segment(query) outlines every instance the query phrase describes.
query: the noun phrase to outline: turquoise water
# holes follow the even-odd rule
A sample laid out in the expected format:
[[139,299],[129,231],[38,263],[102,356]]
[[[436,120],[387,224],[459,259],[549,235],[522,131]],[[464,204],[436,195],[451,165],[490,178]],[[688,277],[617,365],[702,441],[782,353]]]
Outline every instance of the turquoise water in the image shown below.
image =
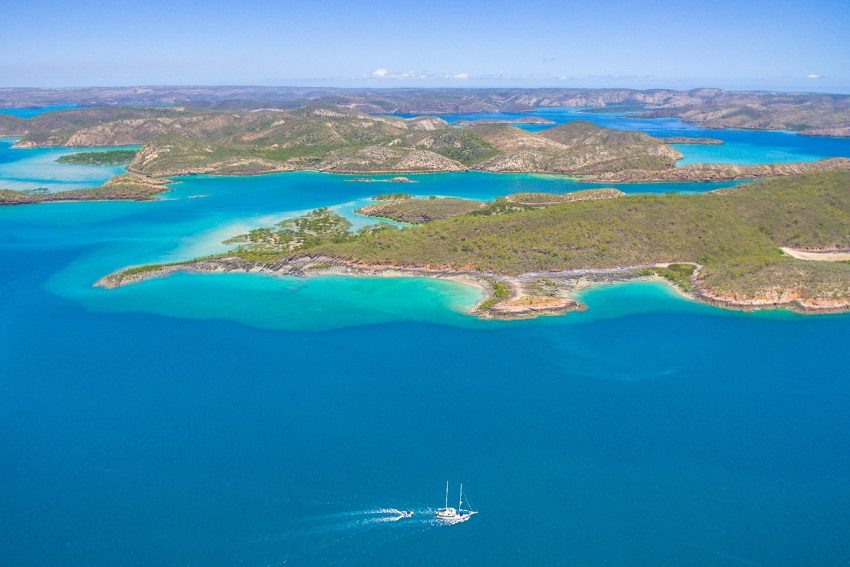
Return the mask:
[[[719,146],[679,145],[674,146],[683,156],[678,165],[686,165],[696,163],[727,163],[747,165],[782,162],[814,161],[831,157],[850,157],[850,138],[835,138],[798,135],[794,133],[744,130],[717,130],[705,129],[690,125],[676,118],[643,119],[631,117],[628,113],[589,113],[580,108],[544,108],[528,113],[481,113],[438,115],[451,123],[465,120],[514,119],[531,116],[537,116],[551,120],[555,125],[578,120],[586,120],[605,127],[623,130],[640,131],[656,137],[686,136],[691,137],[708,137],[722,139],[725,143]],[[531,131],[538,131],[551,127],[551,125],[539,125],[517,124],[517,127]],[[411,113],[398,116],[413,117]]]
[[[484,198],[520,191],[572,191],[586,186],[557,177],[474,173],[413,176],[411,185],[352,182],[350,176],[298,173],[239,178],[197,177],[183,179],[160,202],[53,203],[0,209],[0,298],[0,565],[316,565],[432,564],[450,559],[463,564],[763,565],[846,565],[850,519],[850,383],[848,379],[850,317],[728,312],[683,300],[664,284],[636,283],[598,287],[581,294],[588,311],[520,323],[480,321],[463,313],[480,298],[477,289],[449,282],[412,279],[338,278],[295,279],[253,275],[181,275],[109,291],[91,287],[100,276],[127,265],[185,258],[226,249],[224,238],[320,206],[332,206],[358,223],[372,222],[352,212],[373,194],[394,190]],[[463,483],[479,516],[449,528],[429,521],[447,479]],[[623,185],[630,191],[704,191],[716,184]],[[415,510],[414,519],[393,521],[392,508]],[[26,174],[36,181],[45,173],[35,168]]]
[[112,177],[124,171],[125,165],[89,165],[63,164],[56,161],[59,157],[83,151],[106,151],[118,149],[134,149],[136,146],[120,147],[82,148],[52,147],[46,148],[13,148],[15,138],[0,138],[0,189],[29,190],[44,188],[52,192],[98,186]]

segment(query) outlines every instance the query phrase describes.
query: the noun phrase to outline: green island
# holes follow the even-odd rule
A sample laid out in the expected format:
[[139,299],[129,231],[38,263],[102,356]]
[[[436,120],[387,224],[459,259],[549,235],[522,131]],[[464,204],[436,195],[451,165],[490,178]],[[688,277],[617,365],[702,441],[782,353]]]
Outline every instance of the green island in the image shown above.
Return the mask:
[[100,187],[50,192],[41,189],[25,191],[0,189],[0,205],[20,205],[56,202],[121,200],[150,201],[168,190],[168,180],[135,174],[123,174],[112,178]]
[[414,199],[414,194],[396,192],[398,193],[386,193],[373,196],[371,200],[380,201],[393,201],[407,199]]
[[439,198],[435,197],[421,198],[411,198],[405,197],[393,199],[381,199],[380,203],[360,208],[356,212],[361,215],[386,218],[399,222],[414,224],[418,224],[465,214],[480,210],[486,206],[484,202],[459,198]]
[[[506,197],[470,212],[399,229],[382,227],[353,233],[322,215],[316,229],[300,241],[261,239],[227,253],[177,265],[144,267],[105,276],[97,285],[115,287],[177,271],[245,271],[303,275],[322,273],[428,276],[470,280],[486,290],[485,297],[475,312],[484,317],[516,318],[558,313],[582,307],[574,298],[575,291],[591,285],[645,277],[662,277],[695,300],[739,309],[784,308],[813,313],[850,311],[850,266],[847,262],[799,260],[781,249],[820,251],[826,261],[832,251],[850,250],[850,171],[830,171],[773,179],[702,194],[631,195],[560,202],[556,195],[530,206],[504,206]],[[441,207],[440,199],[416,199],[417,205]],[[311,213],[292,226],[311,226]]]
[[112,150],[108,151],[83,152],[71,154],[59,157],[56,161],[60,163],[86,165],[112,165],[129,164],[133,159],[136,154],[137,150]]
[[302,216],[281,221],[273,228],[261,228],[253,229],[249,233],[228,239],[224,243],[233,244],[237,243],[248,245],[245,251],[260,252],[267,250],[278,252],[282,250],[292,251],[327,242],[338,242],[349,239],[351,224],[348,220],[326,208],[321,208],[312,211]]

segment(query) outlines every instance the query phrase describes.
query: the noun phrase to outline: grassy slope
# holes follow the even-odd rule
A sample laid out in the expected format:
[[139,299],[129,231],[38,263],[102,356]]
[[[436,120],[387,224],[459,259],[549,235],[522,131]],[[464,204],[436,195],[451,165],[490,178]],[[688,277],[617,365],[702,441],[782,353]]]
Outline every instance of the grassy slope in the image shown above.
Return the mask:
[[130,167],[130,171],[161,176],[195,172],[244,173],[298,169],[357,172],[392,171],[452,171],[472,167],[501,171],[514,170],[580,174],[629,168],[656,169],[672,166],[679,154],[662,143],[643,134],[607,130],[582,121],[533,134],[506,125],[454,128],[437,118],[404,119],[367,115],[344,108],[308,106],[289,111],[215,111],[192,109],[105,107],[47,113],[21,122],[27,131],[20,143],[24,145],[90,145],[145,144]]
[[24,125],[25,123],[23,119],[13,116],[4,114],[0,114],[0,136],[16,136],[22,134],[24,131]]
[[388,218],[396,221],[416,224],[463,215],[481,209],[485,204],[479,201],[457,198],[428,198],[424,199],[403,199],[387,201],[361,208],[357,212],[363,215]]
[[697,195],[639,195],[616,199],[578,202],[493,215],[464,215],[403,230],[364,235],[345,243],[318,246],[307,251],[366,262],[473,269],[511,275],[529,272],[595,268],[607,268],[682,261],[702,263],[704,283],[717,291],[750,294],[773,287],[802,287],[813,293],[836,293],[850,295],[850,265],[799,261],[783,256],[777,247],[785,245],[850,245],[850,172],[830,172],[765,181],[722,193]]
[[105,184],[96,188],[62,191],[54,193],[35,191],[0,190],[0,205],[7,205],[30,204],[63,201],[132,200],[143,201],[152,199],[157,195],[168,190],[166,182],[133,174],[124,174],[112,178]]
[[110,150],[112,151],[92,152],[84,152],[67,155],[59,157],[56,161],[62,163],[92,165],[116,165],[130,163],[136,154],[136,150]]

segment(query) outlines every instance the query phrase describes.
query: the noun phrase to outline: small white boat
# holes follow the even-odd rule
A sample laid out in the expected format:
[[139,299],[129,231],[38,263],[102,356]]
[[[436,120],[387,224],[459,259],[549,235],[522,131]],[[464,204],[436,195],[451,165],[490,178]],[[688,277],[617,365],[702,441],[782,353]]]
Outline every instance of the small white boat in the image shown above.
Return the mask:
[[409,518],[413,517],[414,513],[413,511],[407,510],[403,510],[405,511],[400,511],[400,515],[399,513],[400,518]]
[[472,516],[478,512],[468,509],[463,509],[463,484],[460,485],[458,508],[448,507],[448,500],[449,484],[447,480],[446,486],[445,505],[443,508],[438,508],[434,515],[437,519],[446,523],[456,523],[468,520]]

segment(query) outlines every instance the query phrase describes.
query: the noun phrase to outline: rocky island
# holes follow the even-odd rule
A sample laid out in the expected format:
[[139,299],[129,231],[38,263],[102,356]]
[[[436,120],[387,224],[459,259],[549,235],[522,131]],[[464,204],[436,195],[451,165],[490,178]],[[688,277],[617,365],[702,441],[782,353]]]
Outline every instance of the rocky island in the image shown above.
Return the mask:
[[[578,120],[533,133],[505,124],[474,123],[459,129],[436,117],[404,118],[370,115],[346,107],[310,105],[289,110],[220,111],[181,108],[111,107],[48,112],[31,119],[13,121],[12,129],[25,130],[17,142],[19,147],[141,145],[137,152],[124,151],[88,152],[62,159],[80,163],[116,163],[133,157],[126,170],[149,183],[160,185],[169,177],[199,174],[239,175],[308,170],[336,173],[379,174],[479,171],[502,173],[538,173],[562,175],[598,182],[709,181],[775,177],[821,171],[850,169],[850,158],[832,158],[816,162],[746,166],[723,164],[699,164],[677,167],[681,154],[666,140],[638,132],[614,130]],[[150,199],[151,191],[112,191],[101,188],[88,199],[132,198]],[[7,204],[35,202],[58,197],[4,194],[1,201]],[[78,191],[64,195],[64,200],[87,198]],[[120,179],[103,187],[126,186],[126,182]],[[410,182],[407,177],[393,177],[388,182]],[[711,139],[686,139],[700,143],[716,143]]]
[[124,174],[112,178],[100,187],[88,189],[80,189],[51,192],[44,190],[24,191],[0,189],[0,205],[18,205],[54,202],[127,200],[144,201],[153,200],[156,196],[168,191],[168,180],[136,174]]
[[454,123],[457,126],[465,126],[487,124],[513,124],[536,125],[552,125],[556,123],[551,120],[535,116],[529,116],[527,117],[516,118],[494,119],[468,120],[461,120]]
[[660,138],[665,144],[680,144],[703,145],[721,145],[724,143],[722,139],[703,137],[695,137],[674,136],[670,137]]
[[[536,194],[497,200],[466,212],[400,229],[383,226],[353,233],[339,230],[339,223],[326,218],[307,240],[286,237],[280,242],[248,237],[232,252],[177,264],[135,267],[104,277],[96,285],[110,288],[180,271],[197,272],[239,271],[297,275],[328,274],[410,275],[472,280],[489,291],[475,312],[484,317],[525,317],[562,312],[580,307],[573,295],[576,290],[603,282],[652,277],[664,278],[694,300],[737,309],[786,308],[808,313],[825,313],[850,310],[850,262],[798,259],[782,249],[850,249],[850,171],[830,171],[782,178],[701,194],[623,195],[604,190],[602,195],[573,199]],[[416,199],[417,206],[438,205],[440,199]]]

